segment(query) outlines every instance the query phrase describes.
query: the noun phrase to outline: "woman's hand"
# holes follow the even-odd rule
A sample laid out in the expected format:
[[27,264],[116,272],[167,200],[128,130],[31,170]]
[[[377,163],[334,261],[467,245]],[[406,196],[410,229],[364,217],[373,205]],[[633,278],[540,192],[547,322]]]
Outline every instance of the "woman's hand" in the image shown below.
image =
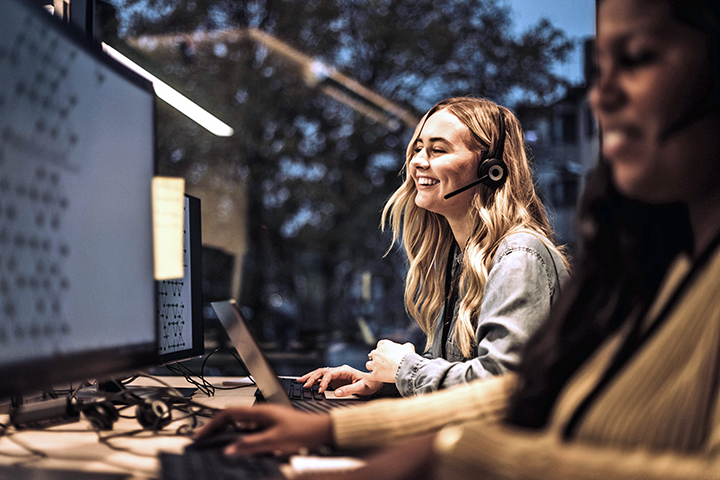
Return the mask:
[[366,372],[362,372],[347,365],[332,368],[326,367],[315,370],[299,378],[297,382],[305,382],[303,386],[308,389],[318,382],[318,391],[321,393],[329,388],[334,389],[335,396],[340,397],[354,394],[362,396],[366,396],[371,395],[379,391],[382,386],[382,382],[371,380]]
[[369,360],[366,364],[366,368],[371,372],[370,379],[380,382],[391,383],[395,383],[395,376],[400,363],[404,356],[410,353],[415,353],[415,347],[412,343],[399,344],[389,340],[380,340],[375,349],[371,351],[368,355]]
[[195,439],[201,439],[223,430],[229,425],[234,425],[241,429],[260,430],[256,432],[241,434],[236,442],[227,446],[224,452],[229,455],[247,455],[271,452],[288,454],[297,452],[301,449],[312,449],[321,445],[329,445],[333,442],[331,416],[327,414],[312,414],[300,412],[291,408],[274,405],[257,405],[252,407],[240,408],[230,408],[220,411],[205,425],[195,432]]

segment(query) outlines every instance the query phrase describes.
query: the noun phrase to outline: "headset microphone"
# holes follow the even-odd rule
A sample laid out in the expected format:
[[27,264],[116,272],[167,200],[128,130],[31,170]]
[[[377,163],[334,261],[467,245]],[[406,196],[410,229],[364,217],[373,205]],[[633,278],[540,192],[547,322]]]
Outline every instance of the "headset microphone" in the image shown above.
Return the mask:
[[463,187],[448,194],[444,196],[444,199],[448,199],[473,187],[477,185],[487,178],[488,178],[487,174],[486,176],[482,177],[474,182]]
[[500,188],[504,183],[507,177],[507,167],[502,158],[504,151],[505,135],[506,137],[504,117],[500,110],[498,123],[499,131],[498,141],[494,150],[487,159],[481,162],[478,171],[479,179],[444,196],[444,199],[448,199],[473,187],[481,183],[492,189]]

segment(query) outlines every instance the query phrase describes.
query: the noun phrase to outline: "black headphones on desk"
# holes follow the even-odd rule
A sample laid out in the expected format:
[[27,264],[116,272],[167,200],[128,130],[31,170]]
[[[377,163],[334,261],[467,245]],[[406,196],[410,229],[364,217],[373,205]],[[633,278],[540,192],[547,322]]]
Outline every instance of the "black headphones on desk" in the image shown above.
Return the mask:
[[[172,409],[169,403],[158,397],[149,397],[141,400],[135,407],[135,415],[138,422],[144,429],[161,430],[172,422]],[[112,430],[114,424],[121,417],[117,407],[110,400],[94,400],[90,402],[82,404],[79,408],[82,413],[95,429],[103,431]]]
[[136,419],[145,429],[159,430],[170,424],[172,421],[171,405],[162,399],[150,397],[145,399],[142,403],[138,403],[136,407]]
[[96,430],[105,431],[112,430],[114,424],[119,418],[119,413],[117,408],[108,400],[97,400],[87,403],[81,404],[80,411]]

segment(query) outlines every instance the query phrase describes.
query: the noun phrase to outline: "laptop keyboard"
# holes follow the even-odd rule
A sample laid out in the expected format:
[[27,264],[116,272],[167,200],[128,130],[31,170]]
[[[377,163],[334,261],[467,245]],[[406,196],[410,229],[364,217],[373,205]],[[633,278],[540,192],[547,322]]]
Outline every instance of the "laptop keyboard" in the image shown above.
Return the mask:
[[346,400],[348,399],[339,400],[327,399],[323,393],[319,393],[317,384],[308,389],[303,388],[303,383],[298,382],[294,379],[288,378],[279,378],[281,385],[290,399],[293,406],[300,410],[319,413],[326,412],[335,408],[346,408],[358,403],[358,400]]
[[213,448],[200,450],[188,449],[182,454],[161,453],[160,457],[162,472],[162,480],[264,480],[285,478],[281,475],[279,466],[280,462],[277,458],[262,456],[251,456],[231,457],[224,454],[221,448]]
[[286,393],[290,399],[303,399],[320,401],[325,400],[324,394],[320,393],[319,392],[317,383],[311,388],[303,388],[303,383],[297,381],[289,378],[280,378],[281,383]]

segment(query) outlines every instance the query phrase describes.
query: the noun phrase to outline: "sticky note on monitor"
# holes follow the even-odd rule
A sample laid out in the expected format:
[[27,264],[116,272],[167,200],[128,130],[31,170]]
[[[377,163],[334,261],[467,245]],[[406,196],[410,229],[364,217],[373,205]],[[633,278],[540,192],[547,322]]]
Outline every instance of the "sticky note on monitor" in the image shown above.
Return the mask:
[[183,178],[163,177],[154,177],[152,183],[153,230],[154,240],[154,267],[156,280],[164,280],[184,277],[183,248],[184,206],[184,198],[185,182]]

